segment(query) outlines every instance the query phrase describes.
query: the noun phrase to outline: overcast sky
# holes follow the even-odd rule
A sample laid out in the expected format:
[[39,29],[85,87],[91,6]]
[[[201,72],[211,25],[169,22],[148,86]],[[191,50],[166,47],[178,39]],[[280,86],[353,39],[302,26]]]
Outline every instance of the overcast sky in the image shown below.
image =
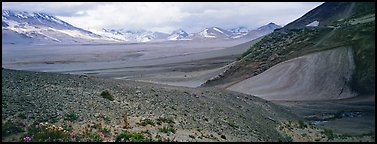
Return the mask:
[[227,29],[242,26],[253,29],[271,22],[283,26],[296,19],[312,9],[323,3],[321,2],[239,2],[235,3],[231,2],[178,2],[174,3],[162,2],[147,2],[143,3],[131,2],[98,2],[94,3],[84,2],[2,2],[2,8],[8,10],[17,10],[33,12],[43,12],[51,14],[75,26],[86,29],[88,28],[92,29],[109,28],[118,29],[122,28],[128,30],[143,29],[170,33],[174,30],[181,28],[190,33],[199,31],[206,27],[210,27],[215,26]]

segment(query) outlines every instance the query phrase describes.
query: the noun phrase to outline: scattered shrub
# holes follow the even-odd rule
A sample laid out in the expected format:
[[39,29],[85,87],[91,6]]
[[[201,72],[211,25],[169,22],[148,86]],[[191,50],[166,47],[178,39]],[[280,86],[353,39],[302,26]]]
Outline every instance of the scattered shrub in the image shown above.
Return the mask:
[[50,120],[45,116],[38,116],[37,119],[37,121],[44,122]]
[[[72,130],[68,131],[66,129],[68,128],[62,128],[65,126],[59,127],[51,124],[47,123],[43,123],[37,124],[39,123],[29,125],[28,133],[22,136],[20,140],[24,142],[79,142],[77,141],[84,142],[101,142],[105,141],[110,140],[105,138],[114,138],[113,140],[117,142],[154,142],[159,141],[170,142],[175,140],[173,139],[160,137],[159,135],[156,135],[157,140],[153,139],[151,134],[149,130],[143,131],[136,133],[125,132],[120,134],[117,132],[113,133],[110,129],[104,128],[100,128],[98,132],[91,132],[86,129],[83,133],[76,133]],[[160,131],[169,132],[175,132],[175,129],[171,128],[164,128]]]
[[26,118],[25,114],[21,113],[17,115],[19,116],[18,117],[22,119],[26,119]]
[[125,132],[117,136],[115,142],[129,142],[131,140],[133,142],[144,142],[145,140],[144,135],[140,133],[133,133]]
[[45,124],[41,123],[40,125],[39,123],[39,128],[40,128],[39,132],[35,133],[35,134],[33,137],[32,141],[39,142],[61,142],[68,141],[70,136],[68,131],[65,131],[62,127],[58,127],[54,125],[50,125],[46,123]]
[[227,122],[229,126],[233,127],[234,128],[240,128],[232,121],[228,121],[230,122]]
[[140,123],[137,123],[138,125],[145,126],[149,124],[150,125],[155,126],[155,123],[150,119],[143,119],[145,120],[141,120]]
[[38,123],[36,123],[29,125],[29,127],[27,129],[27,134],[29,135],[33,135],[39,132],[40,132],[41,128],[40,130],[39,125]]
[[65,120],[71,121],[72,122],[78,119],[78,115],[74,112],[69,112],[71,113],[65,114],[64,119]]
[[306,128],[307,126],[304,122],[303,120],[299,120],[298,123],[300,128]]
[[114,98],[110,93],[108,90],[104,90],[106,91],[102,91],[100,95],[104,98],[109,99],[107,100],[113,101],[114,99]]
[[175,123],[173,119],[171,118],[166,118],[160,117],[156,119],[156,123],[159,125],[161,125],[161,123],[175,124],[173,123]]
[[193,135],[189,135],[190,138],[194,139],[197,138]]
[[123,119],[124,123],[123,128],[127,129],[129,125],[127,117],[127,113],[126,113],[123,115]]
[[109,116],[104,116],[103,119],[106,121],[104,122],[108,124],[112,121],[111,120]]
[[70,131],[74,130],[73,129],[70,125],[63,124],[62,126],[63,130]]
[[111,135],[111,133],[110,129],[104,128],[100,130],[104,135],[106,137],[112,136]]
[[80,136],[76,138],[78,138],[81,140],[79,141],[88,142],[102,142],[103,140],[100,135],[100,134],[94,132],[90,132],[88,133],[84,133]]
[[144,131],[141,131],[141,133],[145,133],[146,134],[151,135],[151,133],[148,129]]
[[49,122],[54,123],[58,122],[58,118],[51,118],[49,121]]
[[159,128],[160,133],[161,132],[168,133],[170,132],[175,133],[176,131],[177,130],[171,127],[162,127],[164,128]]
[[332,130],[330,129],[324,129],[324,133],[328,138],[330,140],[334,138],[334,135]]
[[287,137],[286,138],[287,142],[293,142],[293,138],[289,136]]
[[19,126],[19,124],[14,123],[10,121],[6,121],[8,122],[4,122],[6,123],[2,125],[2,135],[3,137],[6,136],[13,134],[18,134],[16,133],[24,132],[23,128]]
[[221,135],[221,138],[226,139],[226,136],[225,135]]

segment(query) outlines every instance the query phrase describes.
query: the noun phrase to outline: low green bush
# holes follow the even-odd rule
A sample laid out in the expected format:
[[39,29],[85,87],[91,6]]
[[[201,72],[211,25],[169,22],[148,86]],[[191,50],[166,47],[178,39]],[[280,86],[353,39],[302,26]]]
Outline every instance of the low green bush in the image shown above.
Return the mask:
[[114,99],[113,94],[112,96],[108,90],[104,90],[106,91],[101,92],[101,94],[100,94],[102,97],[111,101],[115,100]]
[[303,120],[299,120],[298,123],[300,128],[306,128],[307,126],[304,122]]
[[18,125],[18,124],[8,121],[6,122],[2,125],[2,135],[3,137],[6,136],[13,134],[18,134],[16,133],[24,132],[23,128]]
[[162,127],[164,128],[159,128],[159,131],[165,133],[169,133],[170,132],[175,133],[176,131],[177,130],[171,127]]
[[130,142],[128,141],[137,142],[144,142],[145,140],[144,135],[140,133],[133,133],[125,132],[117,136],[115,142]]
[[150,125],[155,126],[155,123],[150,119],[143,119],[145,120],[141,120],[140,123],[137,123],[138,125],[145,126],[149,124]]
[[227,122],[229,126],[233,127],[234,128],[238,128],[240,127],[236,125],[233,121],[228,121],[230,122]]
[[64,119],[65,120],[71,121],[72,122],[78,119],[78,117],[77,113],[73,112],[72,112],[65,114]]
[[63,128],[55,126],[56,125],[43,124],[43,123],[38,126],[40,126],[39,128],[40,130],[36,133],[34,135],[32,139],[33,142],[64,142],[69,141],[70,137],[69,132],[64,130]]
[[173,119],[171,118],[167,118],[159,117],[159,118],[155,120],[158,122],[155,122],[159,125],[161,125],[161,123],[175,124],[173,123],[175,123]]
[[333,139],[334,137],[333,131],[330,129],[324,129],[324,132],[323,133],[327,136],[329,140]]

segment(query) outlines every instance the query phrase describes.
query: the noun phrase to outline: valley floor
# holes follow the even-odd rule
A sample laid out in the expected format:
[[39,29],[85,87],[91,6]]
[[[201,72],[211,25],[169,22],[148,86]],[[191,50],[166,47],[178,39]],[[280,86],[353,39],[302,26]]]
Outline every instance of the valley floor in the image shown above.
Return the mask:
[[258,40],[254,41],[226,41],[204,42],[171,42],[153,43],[117,44],[68,45],[11,45],[7,44],[3,45],[3,50],[2,67],[11,69],[35,71],[68,73],[71,74],[82,74],[99,77],[108,78],[137,80],[164,84],[191,87],[197,87],[210,78],[217,75],[225,69],[226,65],[232,62],[252,44]]
[[[314,101],[271,101],[276,104],[285,107],[289,111],[304,119],[305,122],[314,126],[320,129],[327,129],[332,131],[336,136],[331,141],[356,141],[354,142],[363,141],[375,141],[375,96],[361,96],[352,98],[340,100]],[[309,141],[310,137],[312,141],[323,141],[323,137],[322,139],[321,136],[308,136],[304,138],[300,135],[295,141]],[[315,129],[310,130],[315,132],[309,132],[309,128],[307,129],[298,129],[291,134],[302,135],[308,135],[319,131]]]

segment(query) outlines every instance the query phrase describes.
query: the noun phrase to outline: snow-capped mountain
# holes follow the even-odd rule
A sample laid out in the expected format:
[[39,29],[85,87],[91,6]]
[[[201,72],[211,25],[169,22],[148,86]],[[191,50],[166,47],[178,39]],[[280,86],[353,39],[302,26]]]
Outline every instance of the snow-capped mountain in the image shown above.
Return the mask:
[[130,40],[132,37],[133,33],[128,31],[123,31],[123,29],[119,30],[109,29],[103,28],[100,30],[95,30],[90,29],[89,31],[91,31],[104,37],[117,40],[120,41],[130,41]]
[[229,31],[221,28],[215,27],[209,27],[211,28],[206,28],[203,30],[197,33],[190,34],[189,37],[191,39],[228,39],[233,35],[232,32]]
[[227,30],[221,28],[215,27],[206,28],[203,30],[197,33],[189,34],[189,38],[194,39],[243,39],[247,39],[251,40],[268,34],[272,32],[277,28],[281,28],[281,26],[279,26],[273,23],[268,24],[260,27],[254,30],[250,30],[245,27],[238,27]]
[[188,33],[181,29],[176,30],[169,34],[160,32],[156,32],[145,30],[137,30],[115,29],[106,28],[98,29],[87,29],[85,30],[74,26],[54,16],[43,13],[35,13],[16,11],[2,10],[2,43],[12,43],[17,44],[21,43],[28,44],[63,44],[86,43],[97,43],[120,42],[150,42],[163,41],[186,40],[210,40],[243,39],[251,40],[270,33],[275,29],[281,27],[273,23],[271,23],[254,30],[249,30],[245,27],[238,27],[228,30],[217,27],[208,27],[196,33]]
[[237,35],[233,36],[234,39],[238,38],[253,39],[266,35],[274,31],[275,29],[280,28],[282,27],[278,25],[277,25],[274,23],[269,23],[269,24],[262,26],[254,30],[250,30],[246,33],[240,34],[242,35]]
[[40,44],[61,43],[81,43],[104,42],[114,42],[113,40],[104,38],[101,36],[93,33],[89,31],[84,30],[71,25],[56,17],[43,13],[31,13],[27,12],[6,10],[2,10],[2,21],[3,43],[36,43]]
[[246,27],[240,26],[242,27],[238,27],[230,29],[229,31],[233,33],[232,39],[233,38],[240,38],[248,34],[249,32],[249,31]]
[[273,32],[274,29],[281,28],[281,26],[277,25],[276,24],[271,22],[271,23],[268,24],[260,27],[256,30],[261,31],[271,31],[272,30]]
[[111,39],[115,39],[120,41],[131,42],[140,42],[159,41],[166,40],[166,38],[170,35],[168,34],[159,32],[155,32],[143,30],[134,31],[122,29],[106,29],[104,28],[100,30],[89,30],[104,37]]
[[[168,38],[169,34],[164,33],[160,32],[156,32],[148,31],[143,33],[142,33],[141,37],[145,40],[150,41],[164,41]],[[146,38],[148,39],[145,39]]]
[[249,30],[245,27],[241,26],[240,27],[236,27],[236,28],[229,29],[229,31],[235,34],[248,33]]
[[189,35],[188,33],[181,29],[179,29],[174,31],[168,36],[168,38],[166,39],[171,40],[191,40],[187,38]]

